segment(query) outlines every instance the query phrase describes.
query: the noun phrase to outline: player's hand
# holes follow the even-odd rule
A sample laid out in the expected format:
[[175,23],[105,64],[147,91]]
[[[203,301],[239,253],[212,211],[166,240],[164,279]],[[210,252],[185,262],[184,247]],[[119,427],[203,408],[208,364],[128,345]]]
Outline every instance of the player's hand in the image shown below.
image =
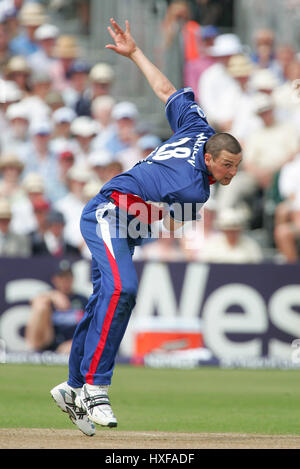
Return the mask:
[[132,36],[131,36],[129,23],[126,19],[125,23],[126,27],[125,31],[119,26],[112,17],[110,20],[112,27],[108,26],[108,30],[115,43],[116,44],[109,44],[104,47],[114,50],[117,53],[126,57],[130,57],[137,48],[136,44]]

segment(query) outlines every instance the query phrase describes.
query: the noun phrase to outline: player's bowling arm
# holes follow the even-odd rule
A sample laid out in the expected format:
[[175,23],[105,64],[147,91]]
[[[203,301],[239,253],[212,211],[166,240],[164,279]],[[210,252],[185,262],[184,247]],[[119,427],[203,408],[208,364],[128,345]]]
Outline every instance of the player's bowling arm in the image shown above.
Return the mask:
[[121,55],[125,56],[132,60],[145,76],[154,92],[163,103],[166,103],[169,97],[176,92],[176,88],[173,85],[163,73],[148,59],[137,45],[130,31],[130,26],[128,21],[125,22],[127,28],[124,30],[117,24],[113,18],[110,19],[111,27],[107,28],[115,44],[107,44],[106,48],[110,49]]
[[165,104],[171,95],[176,92],[176,89],[166,76],[147,58],[139,48],[137,48],[130,57],[131,59],[143,73],[150,85],[152,89],[159,99]]

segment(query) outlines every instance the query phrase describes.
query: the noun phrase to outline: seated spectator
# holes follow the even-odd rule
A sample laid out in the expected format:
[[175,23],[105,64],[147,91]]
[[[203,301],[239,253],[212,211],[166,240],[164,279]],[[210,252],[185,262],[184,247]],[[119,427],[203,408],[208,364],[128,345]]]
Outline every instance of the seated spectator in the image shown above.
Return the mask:
[[299,139],[297,131],[291,124],[284,122],[278,122],[275,116],[273,99],[265,94],[258,94],[255,101],[256,112],[263,121],[263,127],[252,133],[245,142],[244,151],[244,163],[247,173],[253,176],[258,186],[264,189],[268,188],[272,181],[274,174],[288,161],[293,158],[298,149]]
[[275,113],[274,102],[269,94],[261,93],[254,96],[254,104],[255,110],[262,122],[262,126],[250,134],[244,143],[243,154],[243,160],[241,169],[237,174],[233,181],[229,191],[225,191],[224,188],[218,188],[217,199],[220,209],[234,206],[243,201],[247,202],[251,208],[254,219],[257,214],[257,228],[261,227],[263,211],[264,198],[273,183],[274,178],[282,166],[294,156],[298,149],[298,134],[295,128],[288,122],[280,122],[276,120]]
[[254,37],[254,49],[251,58],[256,67],[260,69],[268,69],[275,74],[275,76],[279,79],[281,75],[281,69],[276,59],[275,54],[276,47],[275,42],[275,36],[274,32],[270,29],[262,29],[255,30]]
[[79,256],[80,252],[77,248],[67,243],[64,238],[64,233],[65,221],[63,215],[59,212],[55,210],[50,210],[47,215],[47,226],[46,230],[44,234],[44,252],[55,257],[59,257],[66,256],[75,255]]
[[12,210],[12,219],[11,224],[13,231],[19,234],[29,234],[38,228],[37,220],[33,208],[35,201],[45,198],[45,186],[42,177],[36,173],[28,173],[22,182],[22,188],[24,191],[24,197],[12,204],[11,208]]
[[20,156],[21,157],[28,144],[29,140],[29,129],[30,119],[28,113],[28,109],[24,106],[22,102],[17,102],[8,106],[4,117],[5,117],[8,127],[6,131],[1,134],[0,139],[0,143],[2,152],[6,153],[10,152]]
[[285,262],[294,263],[299,261],[300,221],[300,192],[299,188],[300,166],[300,158],[299,154],[290,162],[285,164],[279,173],[278,182],[278,188],[281,201],[276,207],[275,211],[274,230],[274,236],[275,246]]
[[110,96],[102,96],[94,99],[91,106],[91,115],[93,119],[94,119],[98,126],[98,133],[93,142],[93,147],[95,150],[103,148],[108,140],[113,136],[115,131],[115,127],[114,123],[112,119],[112,112],[115,105],[115,100]]
[[118,159],[121,161],[125,171],[126,171],[133,167],[137,162],[146,158],[156,147],[160,145],[161,141],[159,137],[149,134],[145,134],[137,140],[135,145],[129,148],[118,153]]
[[10,53],[9,46],[8,31],[5,22],[0,22],[0,75],[2,76],[4,72],[5,67],[11,55]]
[[29,257],[31,254],[30,243],[28,237],[17,234],[12,230],[11,225],[12,214],[11,207],[9,203],[6,198],[1,198],[0,201],[0,257]]
[[37,225],[35,229],[29,235],[31,246],[32,255],[35,256],[48,254],[48,250],[46,247],[44,239],[46,231],[48,227],[47,223],[47,219],[50,208],[50,204],[46,199],[42,198],[36,198],[32,203],[33,210]]
[[184,82],[185,86],[190,86],[194,90],[195,96],[195,100],[198,101],[199,100],[198,91],[198,83],[203,72],[208,68],[215,63],[215,58],[208,54],[209,49],[213,46],[215,39],[219,33],[218,29],[212,25],[208,25],[206,26],[202,26],[200,30],[201,37],[198,40],[198,45],[199,53],[198,57],[185,63],[184,74]]
[[238,86],[231,89],[230,106],[233,110],[232,117],[231,126],[229,126],[229,132],[235,136],[243,146],[244,140],[255,130],[262,126],[261,119],[256,115],[253,104],[253,94],[250,89],[249,84],[253,70],[253,65],[248,57],[244,55],[235,55],[230,58],[227,66],[227,70],[230,76],[234,79]]
[[232,56],[243,53],[243,49],[239,39],[235,34],[221,34],[216,38],[213,46],[209,49],[208,53],[214,58],[216,62],[205,70],[201,76],[198,85],[198,95],[200,104],[207,116],[209,123],[219,131],[226,131],[230,128],[233,116],[233,112],[228,97],[230,97],[233,89],[238,87],[234,79],[229,74],[227,70],[228,62]]
[[85,204],[84,195],[84,186],[90,179],[90,174],[85,167],[78,165],[73,165],[67,174],[67,182],[69,191],[66,196],[56,202],[53,208],[62,213],[64,217],[65,221],[64,238],[66,242],[75,248],[80,249],[83,243],[83,240],[80,229],[80,218]]
[[24,166],[21,160],[16,156],[12,154],[3,154],[0,158],[0,198],[6,198],[10,204],[17,203],[24,198],[25,194],[24,190],[21,183],[21,176]]
[[124,101],[116,104],[112,112],[112,118],[115,124],[115,131],[111,138],[108,139],[105,145],[105,149],[109,151],[117,160],[118,158],[118,154],[123,150],[131,148],[134,146],[138,138],[136,127],[139,114],[137,109],[135,105],[131,102]]
[[88,86],[88,80],[90,68],[89,64],[85,60],[76,59],[71,65],[68,71],[69,81],[69,86],[63,91],[63,95],[64,101],[66,105],[75,111],[78,116],[86,115],[90,117],[90,108],[86,109],[82,104],[82,97],[84,96]]
[[229,208],[219,212],[216,220],[218,232],[209,238],[206,243],[201,255],[201,259],[203,262],[214,263],[260,263],[263,259],[263,254],[259,244],[245,233],[245,222],[243,214],[237,209]]
[[99,186],[99,190],[102,185],[110,179],[110,174],[109,166],[113,160],[112,155],[108,151],[101,149],[97,150],[99,151],[92,152],[88,158],[88,166],[91,171],[94,180],[98,181]]
[[50,119],[51,111],[47,103],[46,104],[46,99],[51,89],[52,84],[50,75],[43,71],[39,71],[31,74],[30,82],[31,89],[30,94],[22,100],[22,104],[25,108],[30,119],[31,123],[35,121],[48,120]]
[[51,150],[57,155],[67,150],[72,151],[76,151],[77,146],[75,144],[72,140],[71,129],[71,125],[76,117],[76,113],[73,109],[63,106],[54,111],[52,115],[52,119],[54,126],[51,138],[50,145]]
[[58,268],[54,273],[52,277],[52,288],[48,291],[39,295],[32,300],[32,307],[30,316],[25,331],[25,337],[29,351],[43,351],[47,350],[54,351],[58,353],[69,354],[75,329],[83,314],[88,299],[76,293],[73,288],[73,273],[70,265],[65,261],[61,261]]
[[288,120],[298,127],[300,122],[300,111],[299,102],[300,90],[296,88],[300,83],[300,60],[294,60],[289,63],[286,68],[286,78],[285,82],[276,88],[273,93],[274,102],[278,110],[278,114],[282,120]]
[[38,46],[38,50],[32,54],[28,56],[28,62],[32,70],[35,72],[43,70],[46,73],[50,74],[52,64],[54,63],[53,51],[55,46],[56,40],[59,34],[59,30],[55,25],[46,23],[38,27],[34,34],[34,38]]
[[268,69],[254,69],[253,73],[252,73],[250,81],[249,86],[252,92],[257,93],[263,93],[267,94],[271,96],[280,83],[278,79],[272,70]]
[[10,50],[13,55],[21,55],[26,57],[35,52],[39,49],[38,45],[35,38],[35,32],[39,26],[45,23],[47,19],[45,13],[44,8],[41,4],[31,1],[33,2],[26,2],[22,7],[19,14],[19,17],[21,29],[20,33],[14,38],[10,41]]
[[30,77],[32,72],[26,60],[23,56],[12,56],[8,62],[4,70],[4,79],[6,80],[15,82],[17,86],[22,92],[24,96],[28,96],[30,93]]
[[277,46],[275,53],[276,60],[280,69],[280,71],[279,80],[281,84],[288,80],[288,70],[289,64],[295,61],[296,61],[296,57],[295,50],[291,45],[286,44],[282,44]]
[[90,85],[86,91],[81,97],[77,103],[77,109],[84,110],[84,115],[88,115],[91,116],[92,112],[91,107],[94,100],[99,97],[106,96],[111,96],[111,91],[115,78],[115,74],[113,68],[109,64],[103,63],[98,63],[92,67],[89,74],[89,83]]
[[93,149],[93,141],[96,136],[98,131],[98,127],[95,121],[91,118],[87,116],[80,116],[73,120],[70,128],[71,134],[74,140],[74,149],[76,161],[76,164],[87,165],[87,160]]
[[66,35],[62,35],[57,38],[55,46],[53,50],[53,57],[56,59],[52,65],[50,73],[53,81],[53,89],[62,93],[70,86],[70,81],[69,70],[74,61],[80,58],[81,52],[78,46],[76,38],[74,36]]
[[35,121],[30,127],[31,140],[22,157],[24,164],[24,176],[33,172],[40,174],[43,179],[45,186],[45,191],[46,197],[50,199],[50,200],[55,198],[55,194],[56,186],[59,185],[58,170],[58,164],[56,155],[53,152],[50,145],[51,135],[53,128],[52,123],[48,121]]

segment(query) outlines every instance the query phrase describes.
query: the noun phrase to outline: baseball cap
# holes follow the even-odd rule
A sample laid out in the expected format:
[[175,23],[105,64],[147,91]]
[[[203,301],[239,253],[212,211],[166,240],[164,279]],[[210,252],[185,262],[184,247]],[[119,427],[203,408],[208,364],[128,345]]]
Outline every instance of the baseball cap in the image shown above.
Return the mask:
[[69,275],[73,275],[72,268],[72,266],[69,260],[65,259],[63,259],[54,267],[52,275],[57,276]]
[[79,182],[86,183],[89,181],[90,177],[90,172],[84,167],[78,164],[73,166],[68,170],[67,175],[67,179],[72,180]]
[[265,93],[258,93],[253,97],[254,111],[258,114],[259,114],[267,111],[273,108],[274,104],[273,100],[271,96]]
[[54,122],[57,123],[70,123],[75,119],[77,115],[73,109],[68,107],[62,106],[64,107],[59,108],[55,111],[54,112],[52,116]]
[[243,47],[238,36],[231,33],[226,34],[222,34],[216,37],[215,41],[213,46],[208,49],[209,56],[217,57],[228,56],[243,53]]
[[50,209],[50,205],[48,201],[45,198],[41,197],[37,199],[35,199],[32,203],[32,204],[34,211],[47,211]]
[[242,54],[231,56],[228,63],[227,70],[230,75],[235,78],[241,77],[245,77],[249,76],[252,72],[254,67],[252,63],[248,57]]
[[50,225],[54,223],[65,224],[65,220],[63,214],[57,210],[51,209],[48,214],[47,219],[48,224]]
[[98,133],[98,127],[96,121],[87,116],[80,116],[73,120],[72,124],[71,125],[71,129],[70,129],[73,135],[75,135],[85,137],[90,137]]
[[104,63],[99,63],[95,65],[94,65],[91,70],[89,76],[90,80],[95,82],[102,83],[110,83],[114,81],[115,75],[113,68],[108,64]]
[[47,39],[53,39],[57,38],[59,34],[59,30],[55,25],[47,23],[48,24],[43,24],[37,28],[37,29],[34,34],[34,36],[35,40],[39,41]]
[[40,174],[31,172],[33,173],[28,173],[25,177],[23,181],[23,186],[26,192],[31,193],[43,193],[44,191],[44,184],[43,179],[40,175]]
[[69,68],[68,71],[69,74],[78,73],[89,73],[90,69],[90,65],[86,62],[84,60],[80,60],[78,59],[73,62]]
[[221,210],[219,214],[218,212],[216,223],[218,228],[224,230],[239,230],[243,228],[245,224],[245,218],[242,214],[240,210],[232,208],[228,208]]
[[203,40],[215,37],[219,34],[219,30],[216,26],[212,25],[206,25],[208,26],[203,26],[201,29],[201,36]]
[[138,116],[138,112],[137,108],[134,103],[126,101],[118,103],[114,107],[112,113],[112,118],[115,120],[119,120],[124,118],[128,118],[134,120],[136,120]]
[[105,166],[109,165],[113,160],[113,158],[110,152],[104,149],[100,149],[102,150],[93,151],[89,156],[87,161],[90,167]]
[[61,160],[65,160],[67,159],[72,160],[70,159],[75,160],[75,156],[73,152],[69,150],[64,150],[66,151],[62,151],[59,155],[59,157]]
[[29,121],[29,118],[27,109],[21,102],[17,102],[17,103],[10,104],[7,108],[6,112],[5,114],[7,119],[11,121],[12,120],[19,118],[19,119],[23,119]]
[[50,122],[46,121],[40,121],[34,120],[36,121],[33,121],[30,127],[30,133],[32,136],[39,135],[50,135],[52,131],[52,126]]
[[277,85],[278,87],[279,82],[277,78],[271,70],[267,69],[261,69],[255,71],[251,80],[251,85],[253,89],[258,90],[265,90],[272,91]]
[[161,142],[160,138],[155,135],[154,135],[149,134],[145,135],[140,138],[137,143],[138,147],[142,150],[152,150],[154,149],[161,144]]

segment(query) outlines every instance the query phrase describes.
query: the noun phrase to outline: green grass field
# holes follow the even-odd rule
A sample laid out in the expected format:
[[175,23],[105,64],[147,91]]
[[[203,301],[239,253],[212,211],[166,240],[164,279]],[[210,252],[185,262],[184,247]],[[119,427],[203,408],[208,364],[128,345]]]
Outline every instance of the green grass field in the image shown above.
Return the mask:
[[[262,370],[224,370],[217,368],[202,368],[191,370],[157,369],[119,365],[116,369],[110,394],[114,410],[119,420],[118,430],[188,432],[220,432],[278,434],[300,434],[300,371]],[[0,368],[0,428],[45,428],[68,429],[75,428],[53,402],[49,392],[52,387],[66,379],[67,375],[67,368],[63,366],[20,365],[2,364]]]

